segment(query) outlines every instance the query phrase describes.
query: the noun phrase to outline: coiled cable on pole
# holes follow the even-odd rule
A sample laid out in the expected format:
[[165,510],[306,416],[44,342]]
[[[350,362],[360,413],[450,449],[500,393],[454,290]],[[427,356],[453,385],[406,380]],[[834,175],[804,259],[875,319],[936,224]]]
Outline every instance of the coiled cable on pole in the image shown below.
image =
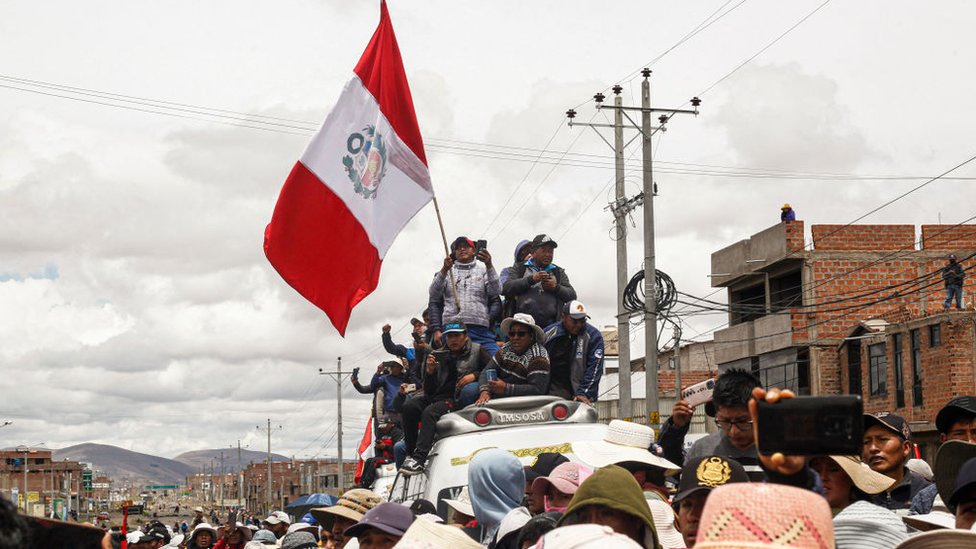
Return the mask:
[[[665,316],[673,307],[677,299],[677,293],[672,279],[663,271],[655,270],[656,277],[654,293],[656,305],[656,315]],[[631,278],[623,292],[623,305],[631,313],[643,312],[645,306],[644,299],[646,295],[644,284],[644,270],[642,269]]]

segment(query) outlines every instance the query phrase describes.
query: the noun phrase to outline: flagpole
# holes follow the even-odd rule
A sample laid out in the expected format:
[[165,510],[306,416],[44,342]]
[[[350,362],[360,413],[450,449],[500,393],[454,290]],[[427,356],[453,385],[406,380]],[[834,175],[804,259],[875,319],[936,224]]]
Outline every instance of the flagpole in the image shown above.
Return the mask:
[[[436,195],[432,191],[432,198],[439,227],[442,238],[443,247],[446,255],[450,255],[443,223]],[[460,311],[460,304],[453,269],[448,269],[450,277],[454,300],[459,313]]]

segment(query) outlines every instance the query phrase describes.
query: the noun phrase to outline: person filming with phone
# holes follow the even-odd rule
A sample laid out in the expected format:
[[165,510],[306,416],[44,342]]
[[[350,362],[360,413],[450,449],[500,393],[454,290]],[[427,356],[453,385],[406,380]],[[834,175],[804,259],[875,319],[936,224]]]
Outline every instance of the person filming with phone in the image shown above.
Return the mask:
[[381,390],[383,391],[382,410],[377,405],[374,411],[377,416],[384,416],[391,412],[396,412],[394,400],[402,384],[406,383],[403,363],[399,361],[385,361],[378,366],[368,386],[361,385],[358,378],[359,368],[354,368],[351,379],[355,389],[362,394],[374,394]]
[[576,299],[577,295],[564,269],[553,263],[554,251],[558,244],[546,234],[539,234],[532,240],[531,257],[520,265],[513,266],[503,287],[502,291],[507,301],[506,311],[528,314],[532,316],[537,326],[548,326],[558,320],[564,304]]
[[467,326],[467,336],[473,341],[478,343],[492,355],[496,352],[498,348],[494,333],[491,329],[492,308],[496,308],[495,315],[500,315],[501,305],[500,297],[501,289],[498,274],[493,265],[486,241],[479,240],[477,244],[464,236],[458,236],[451,245],[451,255],[444,259],[442,267],[435,275],[429,287],[429,298],[430,326],[435,346],[443,345],[443,328],[446,324],[463,323]]

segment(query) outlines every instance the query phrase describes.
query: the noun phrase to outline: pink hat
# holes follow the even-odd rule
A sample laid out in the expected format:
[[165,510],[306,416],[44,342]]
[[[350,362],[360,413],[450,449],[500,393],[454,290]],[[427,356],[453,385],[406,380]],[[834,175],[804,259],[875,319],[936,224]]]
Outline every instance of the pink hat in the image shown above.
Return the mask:
[[793,487],[774,484],[746,483],[734,483],[715,488],[707,500],[701,517],[695,549],[739,549],[761,547],[788,549],[798,548],[819,549],[833,549],[835,545],[831,510],[825,499],[814,492]]
[[532,492],[538,496],[545,495],[550,484],[557,490],[562,493],[572,495],[576,493],[580,483],[580,464],[573,462],[567,462],[559,465],[547,476],[537,478],[533,481],[531,486]]

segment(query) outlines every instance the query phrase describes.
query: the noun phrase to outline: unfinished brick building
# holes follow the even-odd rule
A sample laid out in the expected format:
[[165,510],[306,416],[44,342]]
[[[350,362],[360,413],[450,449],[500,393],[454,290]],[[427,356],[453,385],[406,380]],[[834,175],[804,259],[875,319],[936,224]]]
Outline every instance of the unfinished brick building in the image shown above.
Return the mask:
[[[869,411],[892,410],[908,417],[918,432],[930,431],[935,412],[953,395],[976,393],[974,323],[972,283],[964,287],[966,311],[943,313],[944,286],[940,273],[949,252],[957,254],[968,270],[976,261],[967,257],[976,251],[976,225],[922,225],[919,239],[914,225],[812,225],[812,246],[804,247],[804,222],[795,221],[776,225],[712,254],[712,286],[728,288],[729,327],[714,333],[715,358],[720,370],[741,366],[756,372],[767,386],[788,386],[803,394],[861,394]],[[933,334],[940,342],[932,346]]]

